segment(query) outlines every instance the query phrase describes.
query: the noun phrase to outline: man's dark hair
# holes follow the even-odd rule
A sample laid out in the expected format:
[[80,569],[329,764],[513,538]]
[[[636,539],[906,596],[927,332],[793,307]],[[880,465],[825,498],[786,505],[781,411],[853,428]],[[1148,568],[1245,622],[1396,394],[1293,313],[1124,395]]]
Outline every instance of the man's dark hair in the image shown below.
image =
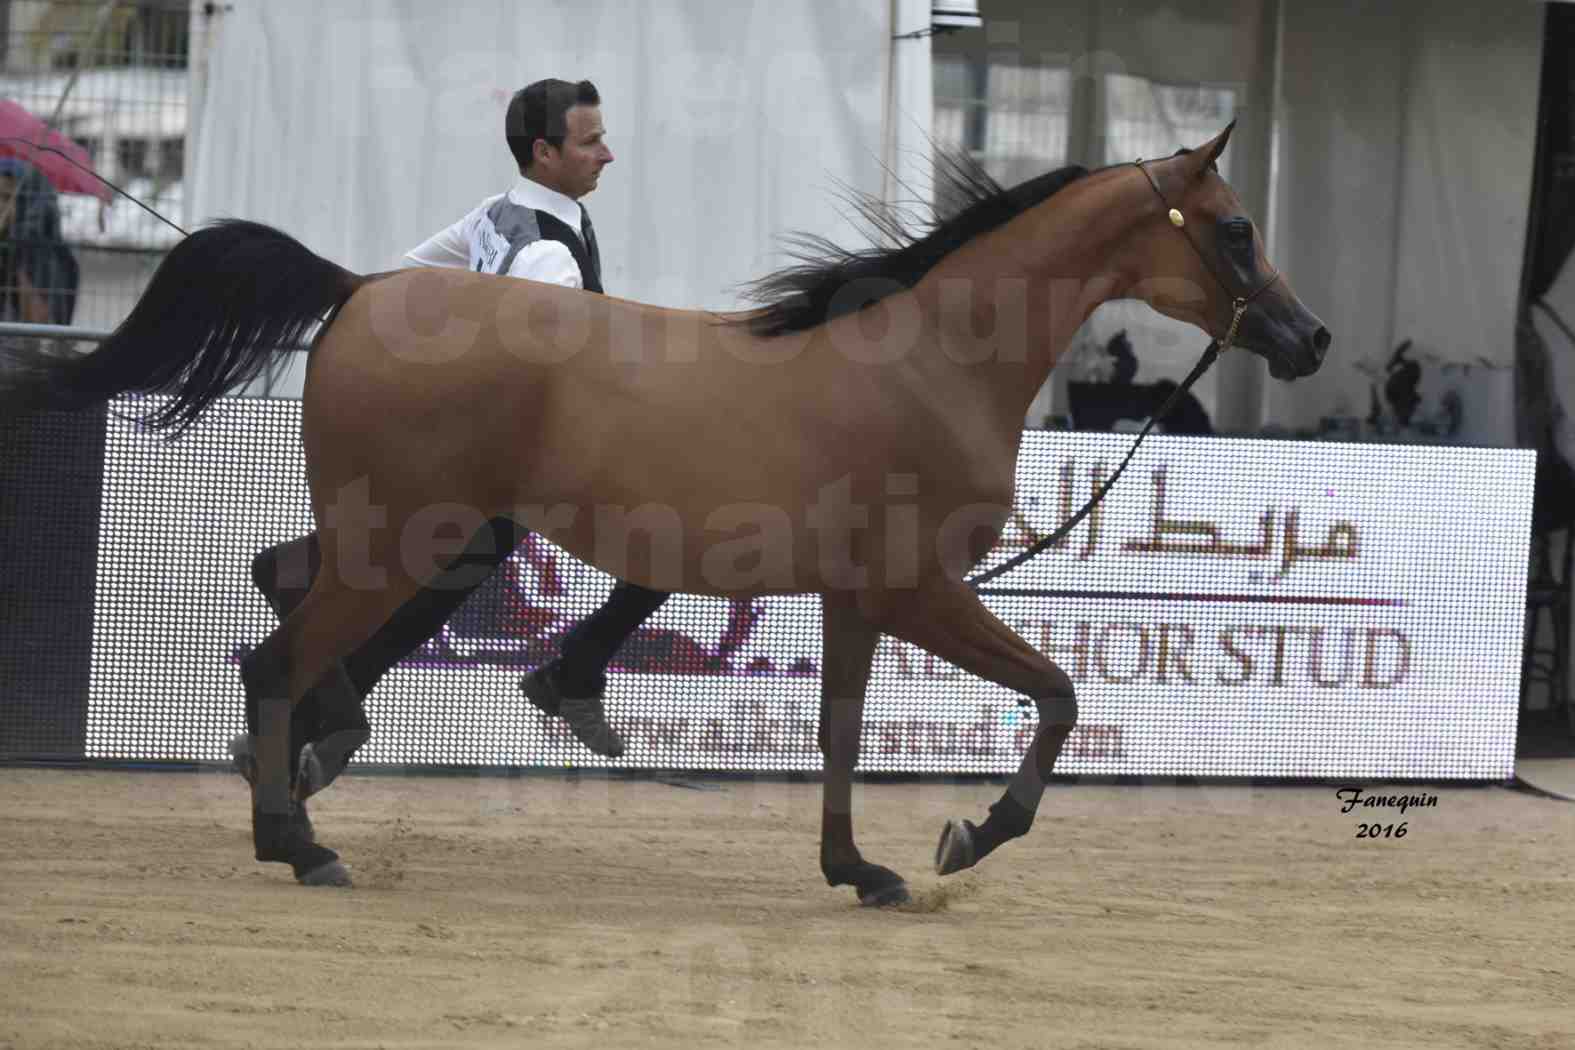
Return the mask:
[[588,79],[575,83],[548,78],[529,85],[513,95],[506,113],[505,129],[508,145],[522,171],[532,163],[534,142],[541,138],[560,150],[567,132],[566,112],[575,105],[600,105],[597,88]]

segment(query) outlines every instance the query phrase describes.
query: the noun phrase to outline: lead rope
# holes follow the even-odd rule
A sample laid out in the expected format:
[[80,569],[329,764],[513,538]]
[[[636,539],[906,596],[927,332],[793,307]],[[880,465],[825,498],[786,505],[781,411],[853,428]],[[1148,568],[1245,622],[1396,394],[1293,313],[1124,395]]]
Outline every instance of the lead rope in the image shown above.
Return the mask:
[[[1183,382],[1150,417],[1115,472],[1079,511],[1050,534],[1002,564],[964,581],[968,586],[977,589],[1027,561],[1060,542],[1101,502],[1131,461],[1135,453],[1156,422],[1165,417],[1175,404],[1215,362],[1221,353],[1232,348],[1245,312],[1250,302],[1280,278],[1277,273],[1247,298],[1237,296],[1232,299],[1233,314],[1224,341],[1212,340],[1200,359]],[[1133,162],[1145,175],[1169,213],[1173,224],[1180,230],[1183,224],[1180,213],[1170,207],[1154,178],[1140,161]],[[1184,234],[1223,288],[1225,284],[1207,263],[1191,237]]]
[[[1082,521],[1105,496],[1124,471],[1149,431],[1211,366],[1223,350],[1229,348],[1229,343],[1222,347],[1218,341],[1211,341],[1201,358],[1183,382],[1150,417],[1115,472],[1080,510],[1052,533],[1036,542],[1031,547],[998,566],[964,581],[975,589],[995,579],[1061,541]],[[1229,339],[1233,339],[1240,315],[1239,310],[1229,332]]]

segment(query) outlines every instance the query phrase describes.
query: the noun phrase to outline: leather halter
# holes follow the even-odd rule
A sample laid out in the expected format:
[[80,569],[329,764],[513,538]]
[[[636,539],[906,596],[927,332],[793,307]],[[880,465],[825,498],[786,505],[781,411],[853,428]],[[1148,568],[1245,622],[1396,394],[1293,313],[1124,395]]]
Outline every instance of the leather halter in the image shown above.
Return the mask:
[[1210,367],[1222,352],[1231,349],[1238,334],[1241,321],[1248,307],[1266,290],[1282,278],[1277,269],[1271,277],[1246,297],[1236,296],[1186,229],[1183,214],[1169,204],[1157,180],[1139,158],[1132,163],[1144,174],[1160,201],[1172,218],[1172,223],[1197,253],[1205,268],[1231,299],[1233,312],[1224,339],[1213,339],[1191,372],[1146,423],[1116,470],[1093,497],[1073,516],[1051,533],[1004,563],[965,581],[970,586],[976,589],[1034,557],[1059,542],[1073,530],[1105,496],[1124,471],[1138,448],[1156,422],[1165,417],[1174,405]]
[[[1243,316],[1248,306],[1270,287],[1281,279],[1281,273],[1275,269],[1271,277],[1245,298],[1235,295],[1194,239],[1186,230],[1184,223],[1173,223],[1198,255],[1205,268],[1232,300],[1233,315],[1220,349],[1221,353],[1232,348]],[[1154,176],[1141,159],[1132,162],[1145,176],[1164,207],[1173,215],[1180,216],[1181,212],[1171,206]]]

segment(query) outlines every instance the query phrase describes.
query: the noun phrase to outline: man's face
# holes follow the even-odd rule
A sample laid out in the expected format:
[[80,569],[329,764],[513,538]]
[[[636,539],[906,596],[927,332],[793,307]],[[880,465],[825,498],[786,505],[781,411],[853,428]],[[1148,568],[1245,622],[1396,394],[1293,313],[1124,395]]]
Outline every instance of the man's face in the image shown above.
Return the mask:
[[530,177],[574,199],[578,199],[596,188],[602,168],[614,159],[604,140],[605,130],[598,106],[575,105],[566,112],[566,132],[561,150],[542,140],[537,141]]

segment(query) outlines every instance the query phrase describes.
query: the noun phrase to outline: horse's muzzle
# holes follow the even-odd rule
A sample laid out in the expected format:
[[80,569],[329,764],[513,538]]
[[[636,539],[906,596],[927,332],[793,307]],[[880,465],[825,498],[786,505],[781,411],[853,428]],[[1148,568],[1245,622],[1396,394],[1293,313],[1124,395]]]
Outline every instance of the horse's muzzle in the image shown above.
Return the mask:
[[1316,329],[1298,343],[1293,350],[1264,356],[1268,357],[1270,374],[1273,378],[1287,381],[1312,375],[1320,369],[1332,340],[1332,334],[1320,323]]

